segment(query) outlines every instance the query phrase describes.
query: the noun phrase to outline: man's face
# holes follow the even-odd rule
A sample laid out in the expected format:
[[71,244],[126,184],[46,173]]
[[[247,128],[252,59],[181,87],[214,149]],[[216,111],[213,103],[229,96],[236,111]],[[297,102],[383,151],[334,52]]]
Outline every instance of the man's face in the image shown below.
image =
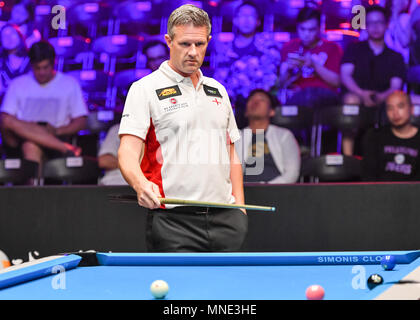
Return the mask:
[[376,40],[382,40],[384,37],[387,28],[387,24],[386,19],[383,13],[374,11],[374,12],[369,13],[366,18],[366,28],[369,38],[369,39]]
[[407,98],[404,94],[396,93],[398,94],[393,94],[389,96],[386,102],[386,113],[388,118],[390,122],[393,127],[399,128],[403,127],[409,123],[412,112],[412,107],[409,102]]
[[173,27],[174,35],[172,40],[169,35],[165,35],[165,39],[170,49],[170,65],[180,73],[186,76],[194,74],[201,66],[203,62],[208,44],[211,38],[208,34],[208,30],[206,26],[196,27],[192,24],[182,25]]
[[39,84],[44,84],[50,81],[53,77],[55,73],[54,67],[53,67],[52,63],[48,60],[43,60],[43,61],[36,63],[32,64],[32,68],[35,78]]
[[157,70],[162,63],[166,60],[168,59],[168,57],[165,48],[161,45],[157,45],[152,47],[151,47],[146,51],[147,63],[147,67],[153,71]]
[[320,36],[320,27],[318,23],[317,19],[312,19],[305,21],[298,24],[297,29],[297,33],[299,38],[302,42],[302,43],[305,47],[309,47],[311,46],[319,40]]
[[257,92],[252,95],[249,99],[246,106],[246,117],[251,118],[258,119],[262,119],[269,118],[274,115],[274,110],[271,109],[270,104],[270,100],[267,95],[259,92]]
[[249,5],[245,5],[240,8],[235,17],[233,21],[234,25],[238,28],[239,33],[242,34],[246,35],[255,33],[260,23],[257,11],[256,12],[255,8]]

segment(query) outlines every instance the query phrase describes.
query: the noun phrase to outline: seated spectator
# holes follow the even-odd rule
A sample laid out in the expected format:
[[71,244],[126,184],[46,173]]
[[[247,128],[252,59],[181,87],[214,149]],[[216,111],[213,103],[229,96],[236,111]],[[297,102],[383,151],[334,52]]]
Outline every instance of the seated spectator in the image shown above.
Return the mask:
[[212,50],[215,56],[214,61],[215,69],[214,78],[222,83],[226,88],[230,98],[235,108],[235,114],[238,127],[243,128],[246,124],[246,120],[243,116],[245,109],[245,101],[251,90],[258,88],[269,90],[276,86],[277,77],[280,61],[279,48],[277,43],[272,39],[270,34],[258,32],[261,25],[261,15],[258,7],[255,3],[248,1],[243,1],[235,10],[233,21],[233,31],[234,37],[233,41],[225,42],[219,41],[216,34],[212,41],[214,45]]
[[66,138],[85,128],[88,111],[85,103],[79,83],[72,77],[54,70],[55,58],[54,47],[47,42],[42,41],[34,44],[30,49],[29,54],[32,72],[18,77],[13,80],[6,92],[1,110],[1,125],[3,142],[7,157],[20,157],[22,152],[24,158],[41,163],[44,157],[65,156],[77,156],[81,154],[81,149],[70,144]]
[[[343,104],[356,104],[368,107],[375,107],[382,111],[384,102],[391,93],[402,88],[406,75],[406,69],[403,58],[401,54],[387,47],[384,40],[384,36],[387,28],[387,14],[385,9],[379,6],[374,5],[367,8],[366,13],[366,28],[368,35],[368,40],[356,43],[350,44],[344,54],[341,66],[341,77],[343,85]],[[354,152],[354,147],[356,132],[348,132],[343,134],[343,153],[351,156]],[[387,120],[382,113],[377,116],[377,121],[382,122]]]
[[12,8],[11,13],[11,17],[8,23],[16,24],[21,32],[25,38],[25,42],[28,49],[36,42],[40,41],[42,37],[39,31],[35,27],[35,2],[31,0],[16,0]]
[[247,100],[246,107],[246,115],[250,125],[242,130],[242,142],[235,144],[240,159],[244,169],[244,182],[283,183],[295,183],[298,179],[300,171],[300,153],[298,144],[290,130],[270,124],[270,120],[274,115],[274,109],[276,105],[275,98],[266,91],[261,89],[255,89],[250,94]]
[[118,149],[120,144],[120,140],[118,134],[119,124],[114,124],[109,130],[104,140],[101,145],[98,155],[98,164],[100,168],[105,170],[105,174],[99,183],[101,185],[127,185],[127,183],[123,177],[118,167]]
[[7,24],[0,29],[0,46],[1,50],[0,55],[0,97],[2,97],[11,81],[15,78],[30,71],[30,64],[27,50],[23,36],[15,25]]
[[401,91],[395,91],[387,97],[386,104],[386,114],[389,120],[390,125],[385,126],[378,129],[371,128],[364,137],[363,143],[362,179],[366,181],[420,181],[420,133],[417,127],[411,124],[410,120],[413,110],[413,106],[408,95]]
[[339,45],[333,42],[321,38],[321,15],[320,11],[309,7],[305,7],[298,12],[297,21],[297,32],[298,38],[292,40],[284,46],[281,53],[282,59],[282,63],[280,69],[280,83],[281,87],[291,92],[288,98],[284,100],[285,104],[304,106],[315,108],[326,106],[337,105],[339,102],[338,90],[340,83],[340,77],[339,75],[342,50]]
[[[117,158],[120,141],[118,133],[119,128],[119,124],[116,124],[109,129],[105,139],[101,145],[98,155],[98,162],[100,168],[105,170],[105,174],[99,183],[102,185],[127,185],[127,183],[123,177],[118,167],[118,162]],[[146,66],[153,71],[157,70],[161,64],[169,58],[169,51],[167,46],[163,42],[157,41],[151,41],[144,46],[143,53],[146,57]]]
[[162,63],[169,58],[169,50],[168,46],[163,42],[158,40],[154,40],[145,44],[145,45],[142,50],[143,53],[146,57],[146,67],[149,69],[153,71],[157,70]]

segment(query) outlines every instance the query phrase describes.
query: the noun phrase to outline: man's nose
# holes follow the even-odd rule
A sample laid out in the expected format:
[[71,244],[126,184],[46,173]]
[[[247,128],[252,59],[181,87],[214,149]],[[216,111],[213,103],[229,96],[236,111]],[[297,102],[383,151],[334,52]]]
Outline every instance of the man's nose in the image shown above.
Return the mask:
[[195,44],[192,44],[189,49],[189,55],[195,57],[197,54],[197,50]]

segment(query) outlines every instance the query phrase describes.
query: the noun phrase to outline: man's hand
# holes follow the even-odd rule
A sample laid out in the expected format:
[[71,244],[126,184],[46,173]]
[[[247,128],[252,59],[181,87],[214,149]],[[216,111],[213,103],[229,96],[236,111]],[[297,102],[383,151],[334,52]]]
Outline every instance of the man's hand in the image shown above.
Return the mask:
[[57,131],[56,128],[48,123],[45,127],[49,133],[55,136],[57,135]]
[[377,105],[377,103],[375,99],[376,95],[376,93],[375,91],[367,90],[362,90],[361,94],[360,95],[364,105],[367,107],[372,107]]
[[139,205],[149,209],[156,209],[160,207],[161,205],[160,201],[159,201],[158,197],[161,197],[159,190],[159,188],[157,185],[150,181],[146,180],[146,181],[142,183],[140,187],[136,189],[138,202]]

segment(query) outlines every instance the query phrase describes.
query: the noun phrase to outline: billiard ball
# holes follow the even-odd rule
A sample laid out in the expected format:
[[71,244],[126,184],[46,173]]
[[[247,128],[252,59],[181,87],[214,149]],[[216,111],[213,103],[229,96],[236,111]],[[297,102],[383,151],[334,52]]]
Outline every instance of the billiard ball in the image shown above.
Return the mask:
[[318,285],[310,285],[306,290],[306,296],[308,300],[321,300],[324,298],[325,292],[322,286]]
[[389,270],[393,270],[396,264],[396,260],[394,256],[390,255],[385,255],[381,260],[381,265],[383,269],[388,271]]
[[157,299],[163,299],[167,294],[169,290],[169,286],[168,286],[167,282],[166,282],[162,280],[157,280],[153,282],[150,287],[150,290],[153,296]]
[[383,283],[383,277],[378,274],[373,274],[368,278],[367,283],[367,285],[370,290],[371,290],[377,286]]

